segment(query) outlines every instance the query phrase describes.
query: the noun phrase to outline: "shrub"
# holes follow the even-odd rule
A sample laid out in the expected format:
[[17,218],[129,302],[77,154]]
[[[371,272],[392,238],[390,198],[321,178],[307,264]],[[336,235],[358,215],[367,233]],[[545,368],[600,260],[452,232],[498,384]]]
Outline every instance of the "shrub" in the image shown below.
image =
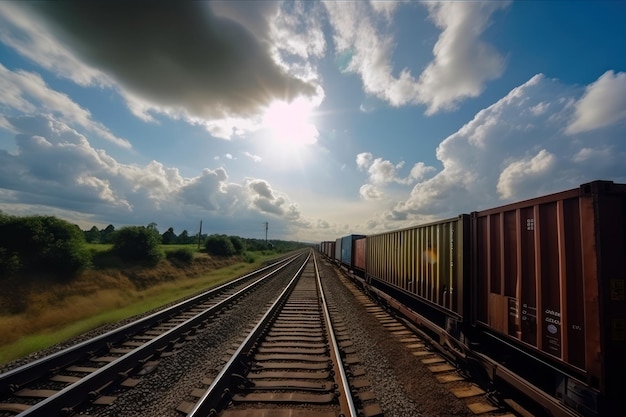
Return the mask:
[[30,216],[26,217],[4,217],[0,223],[0,248],[4,249],[1,256],[3,268],[12,273],[27,272],[49,272],[55,276],[68,278],[89,265],[91,257],[86,247],[83,233],[78,226],[52,216]]
[[211,235],[207,237],[205,244],[206,249],[209,254],[217,256],[233,256],[236,252],[235,248],[232,243],[230,239],[225,235]]
[[256,257],[252,253],[248,252],[243,252],[243,255],[242,253],[245,262],[249,263],[253,263],[256,261]]
[[191,264],[194,257],[194,253],[191,249],[187,248],[182,248],[166,252],[166,258],[171,262],[175,264]]
[[242,239],[237,236],[229,236],[229,240],[230,240],[234,248],[236,254],[238,255],[243,253],[245,249],[245,245]]
[[155,265],[163,258],[163,254],[159,248],[161,237],[155,230],[141,226],[129,226],[121,229],[114,234],[114,239],[112,251],[119,256],[122,261],[137,263],[145,263],[151,265]]
[[22,266],[19,256],[17,253],[10,251],[4,248],[0,247],[0,277],[8,277],[14,275],[21,270]]

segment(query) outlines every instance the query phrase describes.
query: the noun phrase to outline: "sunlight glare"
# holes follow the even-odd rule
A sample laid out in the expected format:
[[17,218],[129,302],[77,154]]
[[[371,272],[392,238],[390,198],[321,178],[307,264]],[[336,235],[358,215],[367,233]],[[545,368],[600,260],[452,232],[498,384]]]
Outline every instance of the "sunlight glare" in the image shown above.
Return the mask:
[[316,143],[319,133],[317,129],[311,121],[313,106],[311,102],[303,98],[298,98],[291,102],[276,101],[271,104],[264,116],[263,121],[263,125],[268,129],[272,139],[276,142],[277,145],[297,148]]

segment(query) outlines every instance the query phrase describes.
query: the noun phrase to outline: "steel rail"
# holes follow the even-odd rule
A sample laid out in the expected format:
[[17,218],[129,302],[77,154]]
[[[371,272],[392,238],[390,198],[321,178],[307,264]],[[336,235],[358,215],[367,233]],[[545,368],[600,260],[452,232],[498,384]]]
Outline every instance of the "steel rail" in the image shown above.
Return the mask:
[[18,417],[50,417],[71,414],[72,408],[81,404],[91,397],[97,396],[100,389],[110,383],[114,375],[124,379],[128,370],[136,367],[138,363],[148,359],[161,349],[166,347],[171,340],[181,336],[229,303],[247,293],[294,261],[299,256],[295,256],[273,271],[211,307],[151,340],[96,371],[86,376],[79,381],[63,389],[54,395],[43,400],[18,415]]
[[193,408],[187,415],[187,417],[198,417],[215,416],[221,400],[224,394],[229,392],[230,385],[230,376],[235,369],[239,366],[239,359],[247,352],[251,349],[265,329],[270,321],[282,307],[293,290],[308,261],[311,256],[311,251],[306,259],[285,288],[279,295],[234,353]]
[[56,369],[64,367],[92,352],[105,348],[108,344],[114,344],[124,340],[130,335],[138,333],[146,328],[169,318],[181,310],[189,308],[206,300],[220,292],[236,285],[256,275],[276,266],[294,259],[297,255],[279,261],[248,274],[167,308],[111,331],[82,342],[63,350],[44,357],[1,374],[0,375],[0,396],[9,395],[11,391],[46,375],[50,369]]
[[[339,347],[336,339],[328,305],[326,301],[322,284],[319,274],[316,257],[314,255],[313,259],[317,284],[320,291],[320,297],[324,318],[328,331],[329,342],[331,346],[330,352],[333,358],[333,362],[340,378],[339,388],[341,391],[339,396],[340,406],[344,416],[349,417],[358,417],[358,412],[351,394],[347,375],[341,359]],[[345,414],[347,410],[350,414]]]

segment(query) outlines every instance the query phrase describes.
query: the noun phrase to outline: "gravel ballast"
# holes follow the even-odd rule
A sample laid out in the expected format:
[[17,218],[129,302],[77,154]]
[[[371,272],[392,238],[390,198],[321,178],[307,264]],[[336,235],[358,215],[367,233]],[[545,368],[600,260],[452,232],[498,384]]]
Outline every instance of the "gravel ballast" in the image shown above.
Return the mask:
[[[328,301],[346,327],[360,361],[360,365],[364,367],[377,401],[386,417],[401,417],[472,416],[464,401],[455,397],[443,384],[439,383],[423,363],[406,346],[367,311],[366,306],[348,286],[353,286],[336,267],[318,257],[318,265]],[[245,297],[226,312],[218,316],[173,352],[160,358],[156,367],[141,377],[136,387],[132,389],[120,389],[104,394],[118,397],[110,406],[96,406],[83,411],[94,417],[180,417],[184,414],[176,410],[184,401],[195,401],[190,395],[193,390],[208,387],[202,380],[216,375],[227,357],[227,350],[233,349],[285,286],[289,278],[286,272],[278,279],[263,285],[252,295]],[[112,329],[112,324],[6,366],[5,370]],[[288,272],[295,273],[296,267],[291,265]],[[126,324],[128,320],[118,324]]]

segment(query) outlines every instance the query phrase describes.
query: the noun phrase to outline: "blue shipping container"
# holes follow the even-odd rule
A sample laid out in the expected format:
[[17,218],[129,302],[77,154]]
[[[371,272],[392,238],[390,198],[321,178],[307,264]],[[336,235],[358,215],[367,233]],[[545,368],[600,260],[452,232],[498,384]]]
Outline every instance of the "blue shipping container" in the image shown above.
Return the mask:
[[351,268],[353,267],[354,251],[354,247],[353,243],[355,239],[366,237],[363,235],[349,235],[341,238],[341,263]]

